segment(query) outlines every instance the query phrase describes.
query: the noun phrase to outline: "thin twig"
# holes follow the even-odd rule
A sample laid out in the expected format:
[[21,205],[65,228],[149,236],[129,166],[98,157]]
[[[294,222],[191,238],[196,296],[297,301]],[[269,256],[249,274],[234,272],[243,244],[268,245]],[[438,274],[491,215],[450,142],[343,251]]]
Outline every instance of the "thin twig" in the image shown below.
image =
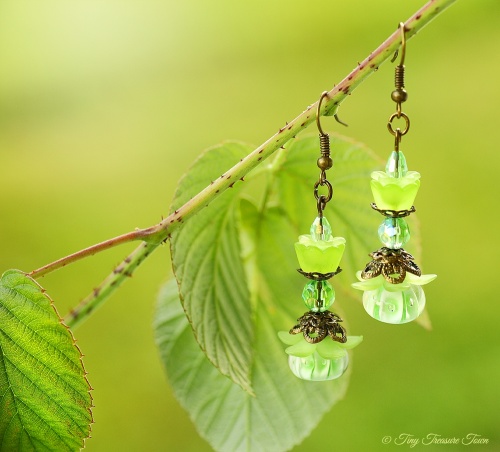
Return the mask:
[[[106,241],[60,259],[31,272],[30,276],[37,278],[73,262],[126,242],[143,239],[146,243],[142,245],[118,267],[124,271],[111,274],[102,284],[97,294],[95,290],[78,306],[68,318],[68,322],[74,326],[93,311],[96,305],[100,304],[125,280],[124,275],[130,275],[144,259],[148,249],[148,254],[169,237],[171,233],[185,221],[205,207],[226,190],[243,179],[245,175],[315,121],[317,102],[307,107],[304,112],[281,128],[274,135],[200,192],[189,201],[157,225],[149,228],[137,230]],[[399,48],[401,36],[397,28],[380,46],[354,68],[339,84],[329,91],[322,104],[320,115],[334,115],[342,101],[361,83],[369,76]],[[407,41],[439,14],[457,0],[431,0],[405,22],[406,37]]]
[[53,271],[66,266],[71,263],[75,262],[89,256],[92,256],[100,252],[128,242],[142,240],[147,238],[152,228],[148,228],[146,229],[140,229],[124,234],[94,245],[59,259],[35,270],[34,270],[28,274],[33,278],[39,278]]
[[75,308],[65,317],[64,321],[66,325],[72,328],[78,325],[106,300],[122,283],[132,276],[134,271],[159,245],[143,242],[119,265],[113,271],[100,285],[96,288]]
[[[243,179],[245,175],[262,161],[266,159],[315,121],[318,101],[308,107],[304,112],[281,128],[273,136],[199,193],[176,211],[156,226],[150,229],[150,238],[155,238],[156,241],[162,241],[170,234],[184,221],[205,207],[224,191]],[[331,115],[335,114],[341,102],[361,83],[370,75],[378,69],[380,65],[393,55],[400,45],[401,35],[400,30],[396,29],[387,39],[336,86],[328,92],[328,96],[322,102],[321,115]],[[405,22],[406,37],[407,41],[436,16],[457,0],[431,0]]]

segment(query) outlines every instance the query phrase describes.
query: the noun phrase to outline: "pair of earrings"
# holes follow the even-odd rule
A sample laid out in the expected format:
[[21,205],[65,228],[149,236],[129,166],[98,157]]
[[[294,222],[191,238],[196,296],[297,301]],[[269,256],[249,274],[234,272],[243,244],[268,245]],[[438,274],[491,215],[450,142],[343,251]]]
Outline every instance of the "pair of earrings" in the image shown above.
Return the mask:
[[[425,305],[425,295],[421,286],[433,280],[437,275],[422,275],[412,255],[402,248],[410,240],[410,231],[405,218],[416,211],[413,205],[420,183],[420,173],[408,170],[404,153],[399,149],[402,137],[409,131],[410,121],[400,105],[407,100],[407,93],[404,87],[404,62],[406,46],[404,24],[400,24],[402,35],[401,61],[395,70],[395,89],[390,96],[396,104],[396,112],[391,115],[388,122],[388,129],[395,139],[394,150],[390,154],[385,170],[372,172],[371,188],[375,201],[370,206],[385,217],[377,232],[383,246],[370,254],[372,260],[357,275],[360,282],[354,283],[353,287],[363,291],[363,306],[370,316],[385,323],[400,324],[412,321],[422,313]],[[348,350],[358,345],[363,340],[362,336],[347,336],[340,317],[328,309],[335,301],[335,292],[328,280],[341,271],[339,266],[345,247],[345,238],[333,236],[331,226],[323,214],[327,203],[332,199],[333,188],[325,173],[333,164],[330,154],[329,136],[323,132],[319,120],[321,104],[328,93],[324,92],[319,100],[316,118],[319,134],[321,155],[317,162],[320,172],[319,180],[314,184],[314,194],[317,204],[318,215],[311,226],[309,234],[300,236],[295,248],[300,267],[299,272],[309,280],[304,287],[302,297],[309,311],[299,318],[297,324],[288,332],[282,331],[278,333],[281,341],[288,345],[286,352],[289,356],[289,365],[294,375],[304,380],[317,381],[333,380],[340,377],[348,367]],[[394,118],[404,119],[405,129],[393,128]],[[320,187],[326,190],[326,194],[319,194]]]

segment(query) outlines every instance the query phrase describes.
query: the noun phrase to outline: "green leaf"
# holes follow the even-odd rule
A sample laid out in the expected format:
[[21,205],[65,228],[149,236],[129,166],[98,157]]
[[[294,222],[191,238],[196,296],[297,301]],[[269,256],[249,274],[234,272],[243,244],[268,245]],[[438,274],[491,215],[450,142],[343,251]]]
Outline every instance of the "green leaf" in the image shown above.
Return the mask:
[[[238,194],[242,185],[241,182],[229,190],[175,232],[170,240],[173,269],[179,285],[180,294],[185,312],[193,328],[197,340],[209,359],[223,374],[228,376],[247,391],[252,392],[250,379],[253,333],[249,295],[242,261],[240,257],[241,251],[236,220]],[[211,149],[201,156],[179,184],[173,203],[172,210],[182,205],[207,185],[207,180],[214,180],[251,151],[250,147],[235,143],[228,143]]]
[[[299,235],[306,233],[317,214],[313,190],[319,174],[315,164],[319,151],[318,137],[303,137],[279,152],[272,163],[260,167],[190,220],[173,237],[171,243],[173,266],[180,288],[180,298],[195,334],[194,339],[177,303],[178,298],[172,285],[167,285],[160,299],[155,323],[158,346],[176,397],[189,413],[199,432],[217,450],[279,451],[288,449],[299,442],[312,431],[324,414],[346,391],[349,373],[334,381],[315,383],[300,380],[290,372],[284,347],[276,332],[289,330],[305,310],[301,297],[305,280],[298,273],[294,245]],[[342,294],[356,292],[349,287],[357,270],[364,268],[368,254],[379,246],[377,230],[381,217],[371,209],[370,173],[380,164],[365,147],[337,135],[332,141],[333,168],[328,176],[334,187],[334,195],[325,212],[335,235],[347,238],[346,249],[341,265],[344,271],[332,281],[337,293],[336,310],[342,303]],[[226,143],[205,153],[181,182],[174,203],[175,209],[207,184],[207,179],[213,180],[251,149],[240,144]],[[349,335],[361,334],[355,330],[345,324]],[[229,376],[238,386],[222,375]]]
[[307,436],[330,406],[344,395],[347,385],[347,375],[338,380],[318,384],[301,380],[292,375],[287,364],[287,359],[277,338],[272,314],[260,302],[256,314],[256,352],[253,367],[253,388],[257,396],[253,397],[222,375],[212,366],[195,341],[180,304],[175,282],[171,281],[162,288],[157,309],[155,325],[157,343],[176,397],[189,414],[199,432],[216,450],[229,452],[240,451],[271,451],[275,452],[287,450]]
[[88,438],[92,421],[90,388],[81,359],[81,354],[68,328],[62,323],[50,299],[36,282],[18,270],[9,270],[2,275],[0,279],[0,451],[75,451],[83,447],[84,438]]

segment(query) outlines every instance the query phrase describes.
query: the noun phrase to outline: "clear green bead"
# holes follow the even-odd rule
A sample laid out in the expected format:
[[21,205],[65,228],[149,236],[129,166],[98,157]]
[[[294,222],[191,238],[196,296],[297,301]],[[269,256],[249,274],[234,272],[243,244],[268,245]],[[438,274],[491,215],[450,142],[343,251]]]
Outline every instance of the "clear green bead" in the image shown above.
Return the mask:
[[378,288],[373,290],[365,291],[363,295],[363,305],[367,313],[372,317],[384,323],[397,324],[403,324],[415,320],[422,312],[425,306],[425,293],[420,285],[410,284],[408,288],[397,291],[389,291],[384,288],[383,285]]
[[335,299],[335,292],[331,284],[326,281],[310,281],[305,286],[302,295],[304,302],[308,309],[314,312],[322,312],[328,309],[333,303]]
[[386,173],[391,176],[396,178],[403,177],[407,174],[408,170],[406,159],[402,151],[392,151],[392,152],[387,162],[386,167]]
[[330,224],[325,217],[316,217],[310,228],[310,234],[313,240],[319,241],[320,240],[326,241],[332,237],[332,229]]
[[314,353],[306,357],[300,357],[289,355],[289,366],[295,376],[301,379],[311,381],[325,381],[339,378],[344,373],[348,366],[349,359],[347,352],[344,357],[333,359],[326,359],[322,357],[315,351]]
[[386,247],[393,249],[400,249],[410,240],[410,234],[409,227],[406,221],[402,218],[386,218],[381,224],[378,229],[379,238]]

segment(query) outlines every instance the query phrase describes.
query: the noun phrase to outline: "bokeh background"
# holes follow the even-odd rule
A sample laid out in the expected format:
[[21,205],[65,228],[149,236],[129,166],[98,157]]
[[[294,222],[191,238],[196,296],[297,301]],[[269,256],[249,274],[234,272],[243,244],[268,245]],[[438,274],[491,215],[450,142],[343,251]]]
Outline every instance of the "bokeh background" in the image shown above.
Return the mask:
[[[152,225],[166,215],[177,181],[203,149],[229,138],[260,144],[338,81],[423,4],[424,0],[308,0],[234,2],[227,0],[95,0],[55,1],[1,0],[0,11],[0,267],[28,271],[84,247],[138,227]],[[425,272],[440,275],[426,290],[433,331],[426,331],[415,324],[390,327],[370,319],[357,301],[340,301],[351,326],[368,339],[355,352],[354,370],[348,394],[295,451],[326,450],[400,450],[394,444],[382,445],[382,437],[408,433],[420,438],[430,433],[461,438],[472,432],[489,439],[491,443],[463,450],[500,450],[499,401],[500,362],[498,268],[500,129],[498,123],[500,53],[500,1],[459,1],[409,42],[406,63],[409,100],[405,107],[413,126],[403,143],[410,167],[423,173],[417,208],[422,227]],[[93,387],[95,424],[88,451],[210,451],[173,397],[155,349],[151,326],[153,309],[159,286],[170,274],[168,247],[162,247],[143,265],[129,282],[87,322],[75,331]],[[342,104],[339,116],[351,126],[341,132],[366,143],[384,159],[394,142],[384,126],[392,110],[393,66],[386,63]],[[47,288],[62,315],[98,284],[136,245],[107,252],[45,277],[41,282]],[[325,119],[323,128],[340,130],[334,119]],[[427,446],[425,450],[441,450],[447,446]]]

